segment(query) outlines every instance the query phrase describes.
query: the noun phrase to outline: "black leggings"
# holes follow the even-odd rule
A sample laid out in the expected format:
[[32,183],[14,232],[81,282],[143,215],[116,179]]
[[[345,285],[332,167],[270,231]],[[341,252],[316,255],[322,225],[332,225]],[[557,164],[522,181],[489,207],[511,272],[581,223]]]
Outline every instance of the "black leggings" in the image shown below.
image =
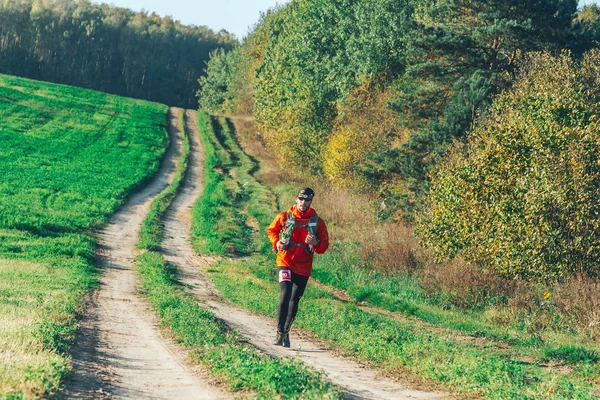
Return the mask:
[[[278,322],[277,326],[278,332],[289,332],[292,324],[297,314],[299,302],[305,290],[309,277],[296,274],[286,267],[278,267],[278,273],[280,289],[280,296],[277,310],[278,312]],[[284,275],[288,270],[291,275],[291,280],[281,280],[282,271]]]

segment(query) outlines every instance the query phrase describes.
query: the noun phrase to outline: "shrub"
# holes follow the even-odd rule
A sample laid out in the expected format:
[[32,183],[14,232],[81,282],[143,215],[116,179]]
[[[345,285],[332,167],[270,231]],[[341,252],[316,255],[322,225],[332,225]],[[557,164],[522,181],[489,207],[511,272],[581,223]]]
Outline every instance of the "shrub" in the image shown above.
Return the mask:
[[573,60],[567,52],[555,57],[548,53],[537,53],[528,57],[512,90],[505,92],[496,99],[487,114],[477,122],[466,143],[455,143],[446,160],[432,175],[432,189],[429,196],[427,210],[420,219],[420,235],[424,243],[432,248],[438,259],[463,258],[467,261],[489,266],[505,276],[520,276],[526,278],[556,279],[580,272],[593,276],[599,276],[600,238],[600,197],[596,195],[600,182],[600,134],[598,123],[600,112],[600,51],[594,50],[585,55],[580,62]]

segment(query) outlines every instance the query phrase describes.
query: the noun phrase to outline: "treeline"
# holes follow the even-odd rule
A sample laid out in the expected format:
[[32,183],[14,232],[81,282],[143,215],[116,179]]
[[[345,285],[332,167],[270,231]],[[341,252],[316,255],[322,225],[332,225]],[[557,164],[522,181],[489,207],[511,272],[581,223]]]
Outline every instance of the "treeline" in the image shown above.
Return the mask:
[[[504,0],[500,1],[440,0],[293,0],[286,5],[266,13],[243,44],[230,51],[215,52],[208,64],[208,75],[200,79],[200,106],[212,112],[252,112],[262,137],[287,170],[326,176],[336,185],[361,193],[373,194],[380,218],[415,222],[415,215],[424,215],[434,206],[431,194],[431,174],[439,169],[452,176],[452,168],[442,169],[450,149],[464,141],[476,120],[500,130],[499,114],[488,111],[497,95],[511,90],[516,81],[545,75],[540,73],[523,78],[520,71],[532,63],[545,72],[557,61],[533,62],[530,54],[546,51],[549,59],[567,49],[569,58],[578,59],[599,43],[600,13],[596,6],[577,9],[577,0]],[[521,265],[537,257],[531,269],[544,268],[555,276],[574,271],[592,271],[590,251],[573,232],[594,230],[573,228],[584,221],[581,200],[575,205],[563,199],[553,202],[549,205],[515,205],[514,213],[533,225],[539,212],[548,217],[567,208],[573,220],[557,222],[535,232],[535,240],[516,240],[514,235],[502,236],[514,246],[493,256],[469,257],[474,261],[493,266],[504,275],[544,275],[542,270],[534,273]],[[501,220],[507,230],[510,205],[496,206],[488,203],[487,218],[476,211],[453,215],[441,213],[419,220],[431,246],[439,245],[438,254],[463,257],[476,249],[477,238],[469,229],[488,229],[490,237],[496,234]],[[461,197],[461,184],[438,184],[435,188],[448,204],[464,209],[472,205],[469,197]],[[502,196],[482,196],[486,202],[513,201]],[[491,184],[483,173],[475,176],[481,186]],[[536,120],[541,129],[558,129],[556,125]],[[482,217],[475,228],[467,219],[476,214]],[[465,235],[447,241],[460,226]],[[556,256],[542,258],[543,249],[551,249]],[[582,70],[574,66],[560,71],[577,74]],[[541,158],[528,164],[528,168],[538,168]],[[571,113],[566,111],[563,123],[568,125]],[[524,103],[514,100],[513,107],[526,107]],[[498,242],[487,238],[489,246],[499,246]],[[575,245],[578,254],[564,252]],[[550,93],[568,93],[556,87]],[[507,94],[495,101],[507,103]],[[553,230],[568,227],[568,233]],[[553,163],[565,158],[549,158]],[[479,212],[487,206],[478,203]],[[511,163],[503,168],[517,168]],[[498,190],[511,190],[511,185]],[[568,82],[558,78],[557,84]]]
[[186,26],[169,18],[110,6],[93,4],[88,0],[12,0],[0,2],[0,73],[8,74],[95,89],[110,93],[155,101],[174,106],[195,108],[198,104],[194,94],[198,88],[197,80],[201,76],[210,52],[219,48],[230,49],[237,40],[226,32],[216,33],[204,26]]

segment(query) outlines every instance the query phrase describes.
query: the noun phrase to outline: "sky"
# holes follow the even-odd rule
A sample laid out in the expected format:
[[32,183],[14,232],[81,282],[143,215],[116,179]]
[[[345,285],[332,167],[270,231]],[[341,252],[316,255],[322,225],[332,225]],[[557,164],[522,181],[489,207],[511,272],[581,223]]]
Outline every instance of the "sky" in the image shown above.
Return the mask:
[[578,5],[579,3],[579,7],[583,7],[585,5],[589,5],[596,4],[600,3],[599,1],[595,0],[579,0]]
[[[154,12],[162,17],[168,15],[186,25],[205,25],[215,31],[224,29],[233,34],[240,40],[246,36],[252,26],[259,20],[260,14],[277,5],[286,3],[290,0],[159,0],[92,0],[97,3],[102,2],[139,11],[143,9],[149,12]],[[579,0],[579,7],[600,2],[595,0]]]
[[260,19],[260,14],[277,5],[286,3],[290,0],[160,0],[91,0],[95,3],[105,3],[138,11],[144,9],[150,13],[154,12],[162,17],[169,15],[186,25],[204,25],[215,31],[224,29],[233,34],[240,40],[247,35],[250,29]]

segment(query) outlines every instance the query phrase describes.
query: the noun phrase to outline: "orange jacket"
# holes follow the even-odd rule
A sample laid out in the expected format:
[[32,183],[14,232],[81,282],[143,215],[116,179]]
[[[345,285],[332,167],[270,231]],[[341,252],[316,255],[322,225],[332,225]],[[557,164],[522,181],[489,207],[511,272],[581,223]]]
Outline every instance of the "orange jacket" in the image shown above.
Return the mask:
[[[291,245],[285,250],[277,252],[276,266],[285,266],[289,268],[298,275],[307,276],[311,276],[314,253],[308,251],[302,246]],[[267,229],[269,239],[272,244],[274,249],[277,250],[276,245],[280,238],[280,234],[284,229],[287,218],[287,212],[280,212]],[[322,254],[329,248],[329,240],[327,228],[325,222],[319,217],[317,224],[316,235],[320,243],[313,247],[315,253]],[[299,212],[294,204],[289,210],[295,218],[297,225],[307,225],[310,218],[316,215],[315,209],[310,208],[304,213]],[[308,233],[308,229],[302,226],[294,228],[290,241],[301,244],[305,244],[305,240]]]

